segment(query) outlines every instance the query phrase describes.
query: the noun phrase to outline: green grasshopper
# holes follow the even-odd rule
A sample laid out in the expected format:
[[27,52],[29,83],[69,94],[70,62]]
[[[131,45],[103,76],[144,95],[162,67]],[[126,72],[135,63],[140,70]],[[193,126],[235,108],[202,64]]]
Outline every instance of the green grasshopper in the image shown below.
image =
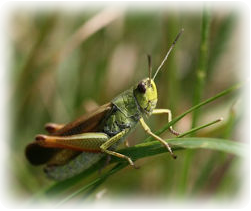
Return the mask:
[[[152,71],[151,58],[148,54],[149,77],[142,80],[137,84],[119,95],[110,102],[101,106],[95,111],[82,116],[78,119],[65,125],[50,123],[45,125],[45,129],[49,132],[49,135],[37,135],[34,142],[30,143],[26,148],[26,156],[30,163],[34,165],[46,164],[44,170],[48,177],[57,180],[63,180],[75,176],[88,168],[94,164],[107,154],[127,160],[130,165],[137,168],[131,158],[115,151],[118,145],[122,143],[139,122],[147,134],[159,141],[167,148],[173,158],[176,158],[168,144],[160,137],[154,134],[145,122],[143,118],[154,114],[167,114],[169,123],[172,119],[171,111],[168,109],[155,109],[157,102],[157,89],[154,80],[183,31],[183,28],[176,37],[160,65],[152,78]],[[169,131],[176,135],[180,135],[170,126]]]

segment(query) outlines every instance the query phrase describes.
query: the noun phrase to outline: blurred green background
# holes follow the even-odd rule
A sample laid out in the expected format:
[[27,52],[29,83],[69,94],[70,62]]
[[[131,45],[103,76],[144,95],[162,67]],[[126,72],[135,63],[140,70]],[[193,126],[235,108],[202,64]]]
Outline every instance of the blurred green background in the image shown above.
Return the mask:
[[[33,140],[36,134],[46,133],[43,128],[46,122],[66,123],[73,120],[96,106],[108,102],[121,92],[148,76],[146,55],[151,53],[154,72],[158,67],[174,38],[181,28],[186,29],[156,79],[159,99],[157,108],[170,108],[174,118],[195,104],[220,92],[238,82],[241,67],[240,24],[239,11],[233,8],[199,7],[193,10],[177,5],[168,10],[168,5],[161,8],[141,9],[130,6],[125,9],[117,8],[113,9],[98,7],[73,10],[44,10],[20,9],[13,12],[9,21],[9,37],[12,49],[12,57],[10,65],[11,97],[11,126],[10,159],[9,163],[11,191],[17,198],[28,199],[54,183],[46,178],[41,167],[32,167],[24,157],[25,146]],[[92,193],[92,200],[99,200],[100,195],[104,198],[128,196],[157,198],[202,197],[209,200],[217,198],[233,198],[240,192],[242,175],[238,173],[241,160],[232,155],[208,150],[183,150],[177,152],[178,157],[175,161],[166,153],[139,160],[137,164],[142,167],[138,170],[128,167],[113,175]],[[193,123],[193,115],[188,115],[174,126],[176,130],[184,132],[194,126],[203,124],[223,116],[224,122],[198,132],[195,136],[218,137],[238,141],[241,132],[239,126],[243,102],[238,104],[239,95],[231,94],[202,108],[197,114],[197,120]],[[165,117],[158,116],[147,119],[147,122],[155,132],[167,121]],[[130,145],[135,145],[146,137],[144,131],[139,127],[129,138]],[[97,177],[99,173],[95,173],[83,179],[78,186],[86,184]],[[203,82],[199,85],[197,72],[201,67],[205,70],[202,76]],[[172,136],[167,132],[161,136],[167,138]],[[77,186],[63,194],[70,194]],[[204,49],[200,44],[204,38]]]

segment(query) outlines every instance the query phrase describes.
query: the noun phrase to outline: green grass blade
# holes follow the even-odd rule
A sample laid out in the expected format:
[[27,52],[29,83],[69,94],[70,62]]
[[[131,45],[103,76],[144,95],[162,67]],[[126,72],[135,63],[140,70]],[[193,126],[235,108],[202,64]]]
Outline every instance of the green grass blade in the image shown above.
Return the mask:
[[[244,156],[245,154],[245,144],[224,139],[214,138],[208,138],[190,137],[188,138],[180,138],[168,139],[167,142],[168,143],[172,146],[173,151],[184,149],[206,149],[222,151],[222,152],[229,153],[239,156]],[[145,157],[162,153],[166,153],[167,151],[160,142],[156,141],[151,142],[139,144],[133,147],[132,147],[125,149],[119,150],[118,152],[128,155],[133,159],[136,160]],[[117,161],[122,160],[116,157],[111,158],[111,162]]]
[[223,120],[221,117],[220,119],[218,119],[206,124],[192,129],[186,132],[181,134],[178,136],[176,137],[180,138],[191,134],[197,131],[212,125],[219,122]]
[[[200,50],[199,63],[196,72],[196,81],[194,91],[195,89],[193,104],[196,105],[201,101],[203,95],[205,82],[206,77],[207,73],[208,59],[209,39],[210,18],[210,16],[209,12],[206,7],[203,12],[202,23],[201,37]],[[199,115],[199,109],[196,109],[193,114],[192,121],[192,129],[196,126]]]

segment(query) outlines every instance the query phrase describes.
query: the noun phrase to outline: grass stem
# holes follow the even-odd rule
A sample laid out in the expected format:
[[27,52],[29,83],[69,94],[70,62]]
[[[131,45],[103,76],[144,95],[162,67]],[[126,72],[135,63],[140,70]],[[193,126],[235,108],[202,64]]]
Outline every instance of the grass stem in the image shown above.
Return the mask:
[[[196,81],[194,91],[195,89],[193,105],[196,105],[201,101],[204,90],[205,81],[207,73],[209,44],[209,36],[210,22],[210,18],[209,11],[205,8],[204,8],[202,20],[201,40],[200,49],[199,63],[198,66],[196,73]],[[196,125],[199,117],[199,109],[198,109],[194,111],[192,119],[192,127],[193,129]]]
[[178,138],[183,137],[187,135],[191,134],[199,130],[212,125],[219,122],[223,120],[223,118],[220,118],[211,122],[198,127],[196,127],[186,132],[179,135]]

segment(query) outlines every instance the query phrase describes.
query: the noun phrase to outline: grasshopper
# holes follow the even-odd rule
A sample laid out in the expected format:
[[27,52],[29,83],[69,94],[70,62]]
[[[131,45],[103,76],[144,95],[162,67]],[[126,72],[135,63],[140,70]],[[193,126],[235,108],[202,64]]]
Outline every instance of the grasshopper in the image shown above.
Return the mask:
[[[183,28],[178,34],[169,49],[160,65],[152,78],[152,71],[151,58],[148,54],[149,77],[142,80],[137,84],[116,97],[110,102],[99,107],[96,111],[85,114],[78,119],[65,125],[50,123],[45,125],[45,129],[48,131],[49,135],[37,135],[34,141],[26,147],[26,156],[30,163],[34,165],[46,164],[44,170],[48,177],[57,180],[64,180],[80,173],[94,164],[106,155],[118,157],[127,160],[130,165],[137,168],[132,159],[128,156],[119,153],[115,151],[118,145],[122,143],[139,122],[146,133],[162,143],[170,153],[173,158],[176,158],[172,151],[171,147],[160,137],[153,133],[149,127],[145,122],[143,118],[151,115],[160,114],[167,114],[169,123],[172,119],[171,111],[168,109],[155,109],[157,102],[157,89],[154,80],[183,31]],[[180,135],[170,126],[169,131],[175,135]]]

